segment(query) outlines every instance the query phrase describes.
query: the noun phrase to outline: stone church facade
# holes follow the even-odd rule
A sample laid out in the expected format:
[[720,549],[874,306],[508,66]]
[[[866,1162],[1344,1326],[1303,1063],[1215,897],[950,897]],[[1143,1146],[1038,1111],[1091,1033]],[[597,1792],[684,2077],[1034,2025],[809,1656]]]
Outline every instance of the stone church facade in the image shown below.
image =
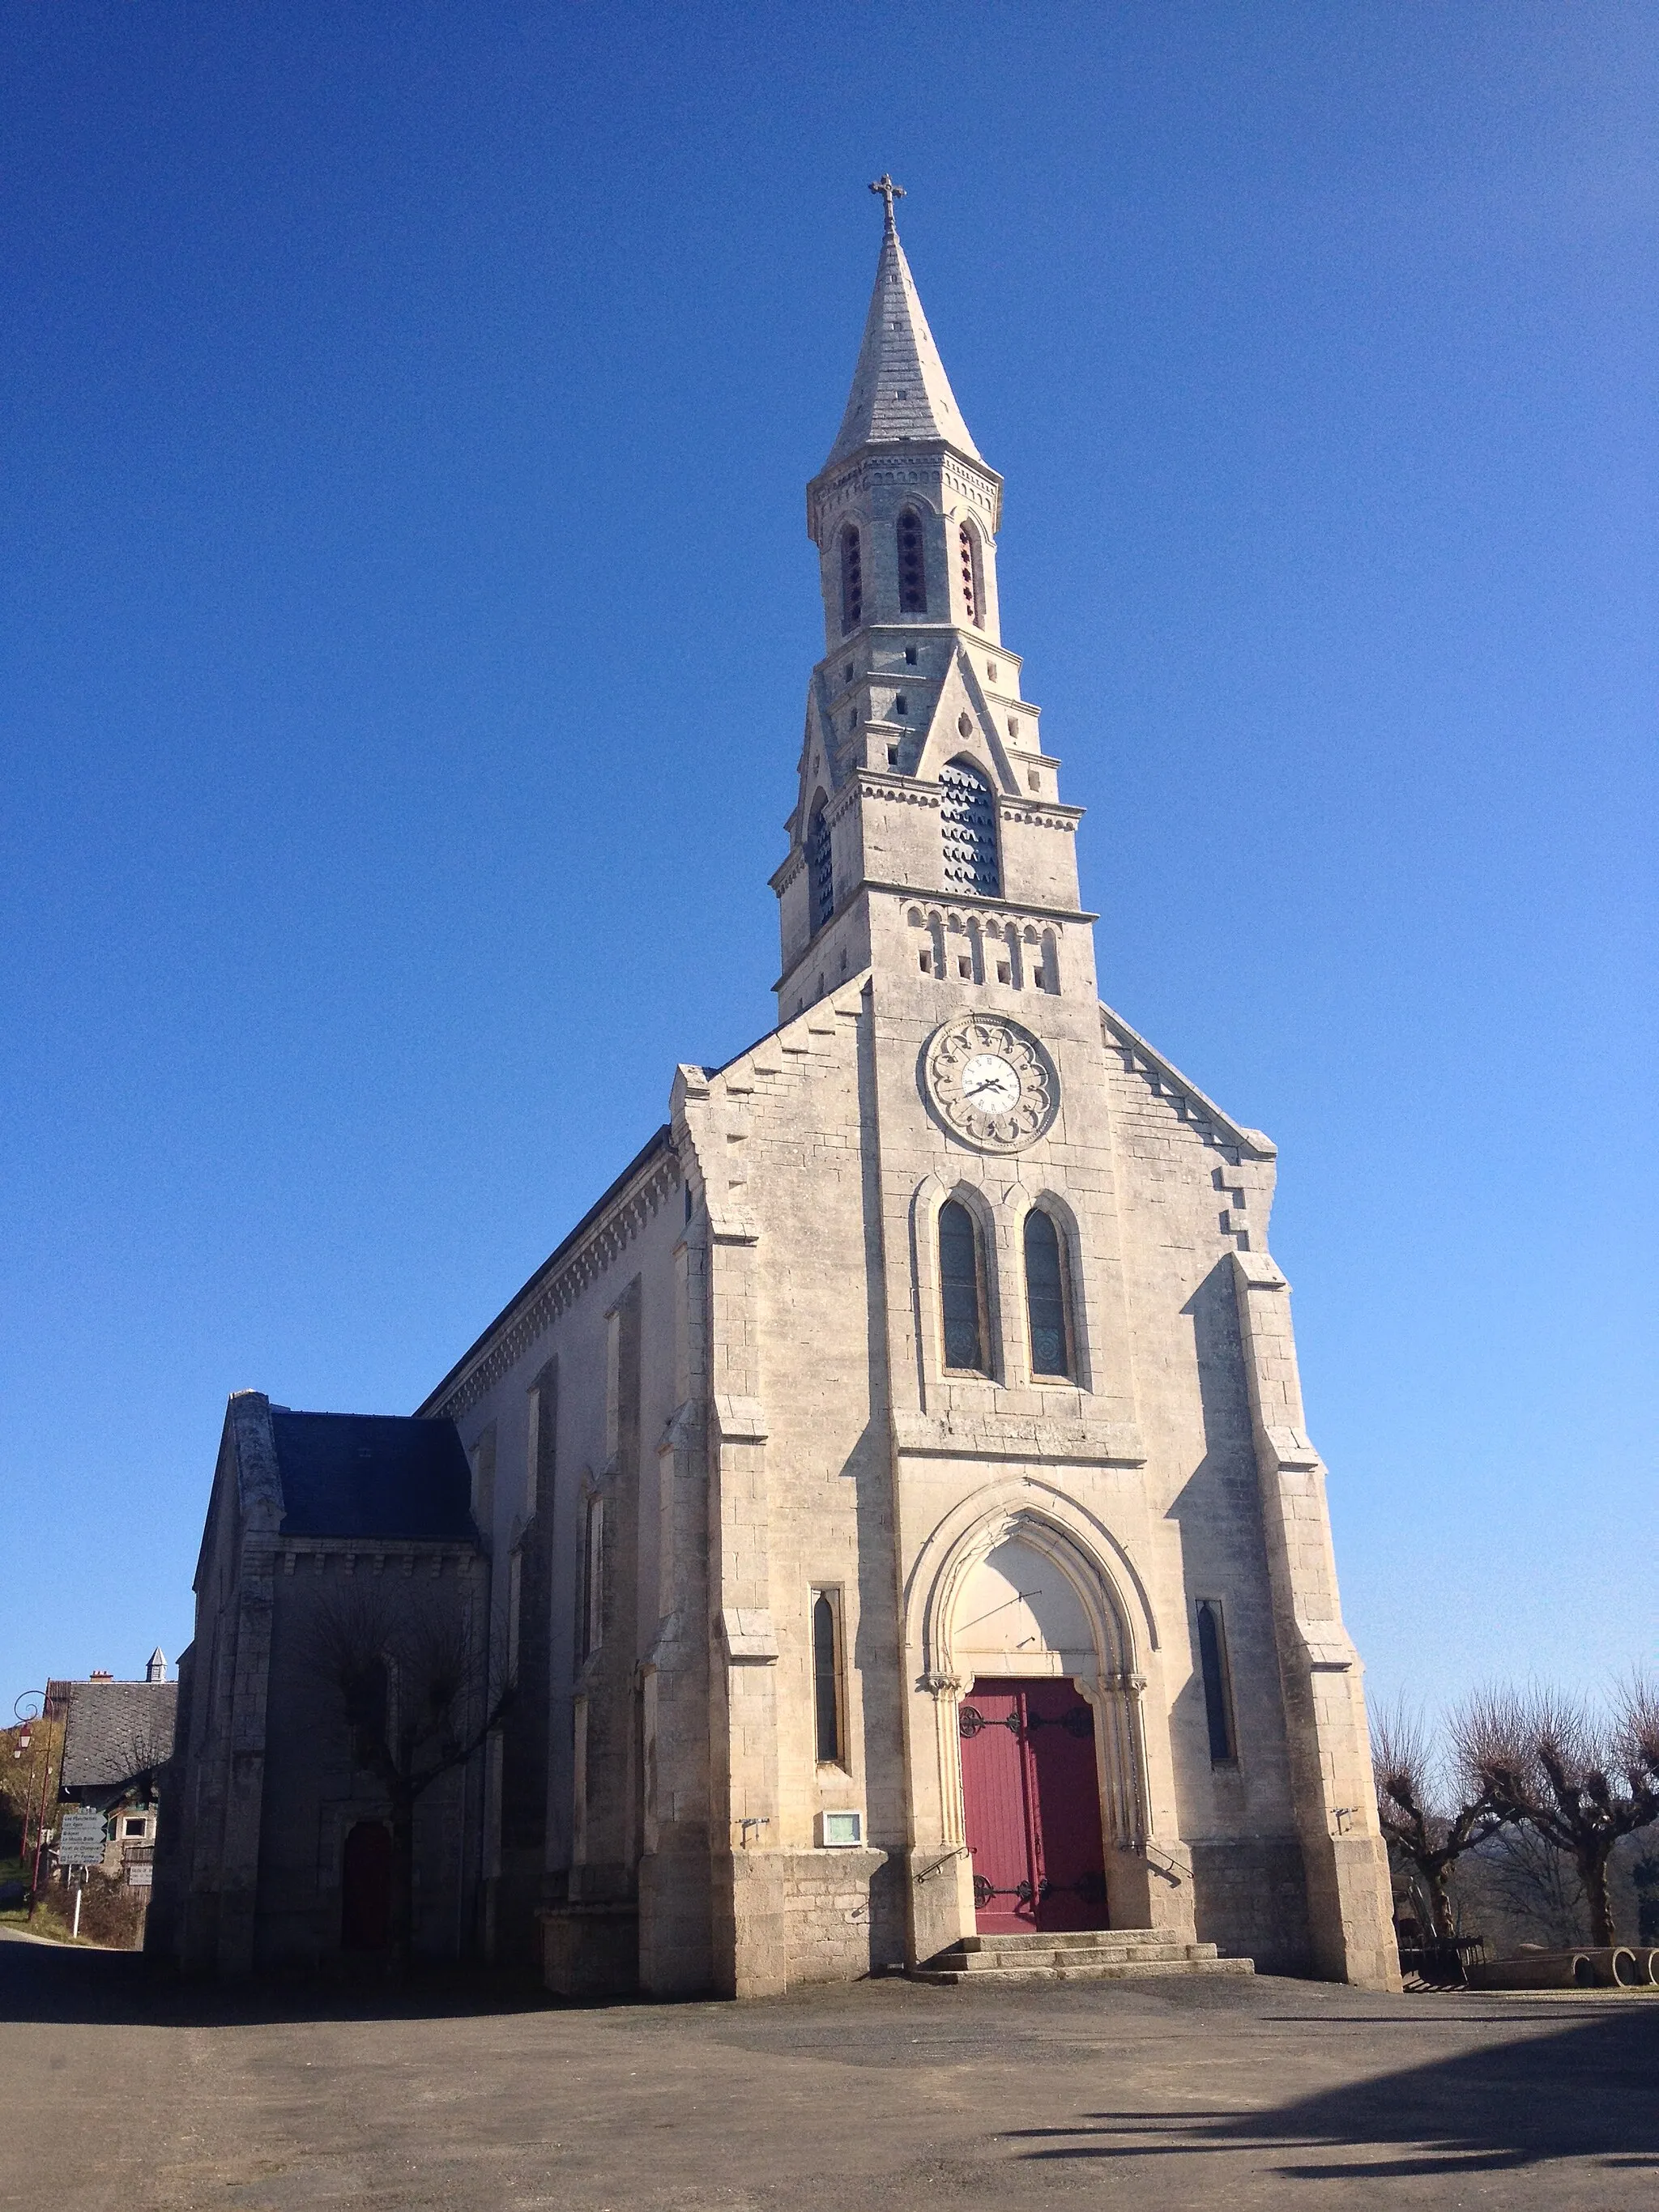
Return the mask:
[[932,1959],[975,1930],[1139,1929],[1368,1986],[1398,1986],[1385,1856],[1375,1820],[1358,1659],[1342,1624],[1320,1459],[1305,1432],[1286,1283],[1268,1252],[1274,1147],[1206,1097],[1101,1000],[1075,863],[1079,823],[999,623],[996,541],[1002,490],[957,407],[894,226],[890,196],[874,293],[843,424],[806,500],[825,612],[825,653],[811,676],[788,852],[773,879],[781,912],[780,1026],[722,1069],[678,1068],[668,1122],[419,1409],[457,1428],[518,1703],[479,1765],[481,1939],[498,1958],[538,1951],[556,1989],[756,1993]]
[[788,850],[773,879],[781,925],[779,1026],[722,1068],[678,1067],[665,1124],[410,1419],[289,1413],[252,1392],[232,1399],[198,1578],[198,1640],[181,1664],[180,1745],[158,1850],[155,1942],[202,1971],[320,1960],[372,1942],[385,1811],[343,1730],[323,1731],[303,1661],[334,1591],[407,1590],[490,1644],[490,1674],[518,1685],[498,1726],[423,1799],[416,1828],[417,1945],[536,1967],[558,1991],[756,1994],[938,1960],[965,1938],[1141,1931],[1170,1959],[1205,1944],[1267,1967],[1397,1988],[1386,1860],[1375,1816],[1359,1663],[1342,1624],[1321,1463],[1304,1426],[1286,1282],[1268,1252],[1274,1147],[1206,1098],[1101,1000],[1075,858],[1079,822],[999,622],[997,540],[1003,485],[974,445],[927,327],[887,210],[874,292],[843,423],[806,500],[825,616],[825,653],[811,675]]

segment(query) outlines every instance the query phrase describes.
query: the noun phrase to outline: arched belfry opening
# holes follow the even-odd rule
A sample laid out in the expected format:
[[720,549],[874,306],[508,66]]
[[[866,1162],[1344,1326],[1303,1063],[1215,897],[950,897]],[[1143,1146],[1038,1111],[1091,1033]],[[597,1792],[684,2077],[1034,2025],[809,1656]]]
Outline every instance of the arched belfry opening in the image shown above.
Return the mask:
[[815,934],[832,916],[834,903],[832,838],[825,799],[821,793],[815,801],[810,816],[806,843],[811,931]]
[[983,629],[985,617],[982,548],[978,530],[971,521],[963,521],[957,530],[959,578],[963,614],[969,624]]
[[939,769],[944,888],[997,897],[1001,894],[995,793],[988,778],[971,761],[957,757]]
[[906,507],[900,514],[896,529],[901,613],[924,614],[927,611],[927,590],[922,518],[914,507]]
[[841,628],[844,636],[861,625],[864,615],[863,553],[860,532],[850,523],[842,530],[839,543]]

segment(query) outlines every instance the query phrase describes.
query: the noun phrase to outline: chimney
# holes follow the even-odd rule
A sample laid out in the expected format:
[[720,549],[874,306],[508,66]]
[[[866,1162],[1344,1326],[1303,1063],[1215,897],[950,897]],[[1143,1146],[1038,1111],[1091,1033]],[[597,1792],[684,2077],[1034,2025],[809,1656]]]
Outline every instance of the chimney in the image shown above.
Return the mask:
[[95,1682],[106,1681],[112,1681],[114,1678],[111,1670],[92,1670],[88,1680]]

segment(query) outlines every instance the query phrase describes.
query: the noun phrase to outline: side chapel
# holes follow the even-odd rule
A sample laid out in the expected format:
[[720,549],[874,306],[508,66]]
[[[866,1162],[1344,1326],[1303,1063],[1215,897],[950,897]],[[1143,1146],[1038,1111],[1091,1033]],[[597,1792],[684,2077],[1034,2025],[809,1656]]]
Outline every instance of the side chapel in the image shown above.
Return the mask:
[[1287,1284],[1267,1249],[1275,1148],[1205,1097],[1101,1000],[1075,862],[1079,822],[999,622],[1000,482],[969,433],[922,311],[884,179],[880,260],[845,417],[806,499],[824,611],[824,654],[811,674],[788,851],[772,880],[781,914],[779,1026],[724,1067],[678,1066],[667,1122],[417,1410],[458,1437],[496,1635],[516,1662],[519,1698],[472,1771],[474,1862],[453,1875],[477,1898],[468,1936],[500,1960],[536,1955],[553,1988],[758,1995],[900,1965],[958,1970],[1095,1931],[1141,1931],[1144,1954],[1198,1963],[1221,1955],[1376,1987],[1400,1985],[1358,1657],[1341,1620],[1322,1462],[1304,1428]]

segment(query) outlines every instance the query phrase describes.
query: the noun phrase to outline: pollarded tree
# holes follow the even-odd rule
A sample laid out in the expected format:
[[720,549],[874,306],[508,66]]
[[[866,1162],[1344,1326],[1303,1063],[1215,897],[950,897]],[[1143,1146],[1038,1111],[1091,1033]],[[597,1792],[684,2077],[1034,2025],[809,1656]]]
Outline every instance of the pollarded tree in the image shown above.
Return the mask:
[[1520,1693],[1492,1692],[1473,1699],[1453,1717],[1454,1743],[1466,1788],[1478,1792],[1508,1820],[1525,1822],[1545,1840],[1573,1858],[1589,1907],[1591,1943],[1603,1947],[1617,1941],[1607,1877],[1609,1859],[1620,1838],[1659,1822],[1659,1693],[1639,1676],[1622,1685],[1606,1718],[1595,1715],[1583,1700],[1542,1687]]
[[441,1600],[421,1584],[390,1576],[333,1593],[319,1605],[311,1622],[306,1656],[311,1674],[349,1732],[355,1764],[374,1775],[386,1795],[392,1844],[389,1908],[392,1966],[405,1967],[412,1955],[416,1808],[420,1798],[441,1777],[469,1760],[498,1725],[515,1694],[512,1680],[491,1670],[487,1626],[466,1607]]
[[1449,1943],[1457,1934],[1449,1892],[1449,1876],[1457,1859],[1492,1838],[1508,1818],[1480,1790],[1455,1802],[1420,1715],[1397,1705],[1373,1714],[1372,1761],[1381,1828],[1396,1858],[1407,1864],[1425,1903],[1435,1938]]

